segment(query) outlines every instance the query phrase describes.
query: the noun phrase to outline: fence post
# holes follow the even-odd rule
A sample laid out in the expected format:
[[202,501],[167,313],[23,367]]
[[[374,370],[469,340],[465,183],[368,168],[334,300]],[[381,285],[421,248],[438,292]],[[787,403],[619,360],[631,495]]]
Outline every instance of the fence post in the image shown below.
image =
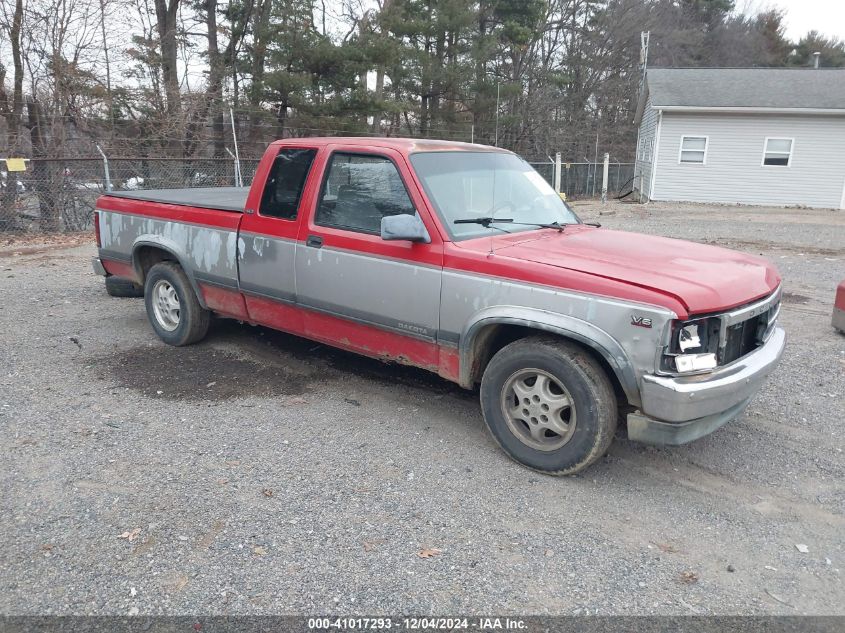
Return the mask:
[[557,194],[561,192],[561,153],[557,152],[555,155],[554,170],[554,188]]
[[234,186],[239,188],[241,177],[240,179],[239,161],[231,151],[227,146],[226,151],[233,159],[234,177]]
[[603,169],[602,192],[601,197],[602,203],[606,203],[607,201],[608,182],[609,172],[609,153],[604,153]]
[[238,142],[236,133],[236,129],[233,110],[230,106],[230,115],[235,153],[236,173],[236,187],[242,187],[243,185],[240,166]]
[[99,145],[96,145],[97,150],[101,155],[103,160],[106,191],[111,193],[112,189],[112,186],[110,178],[109,164],[108,159],[106,155],[100,147]]

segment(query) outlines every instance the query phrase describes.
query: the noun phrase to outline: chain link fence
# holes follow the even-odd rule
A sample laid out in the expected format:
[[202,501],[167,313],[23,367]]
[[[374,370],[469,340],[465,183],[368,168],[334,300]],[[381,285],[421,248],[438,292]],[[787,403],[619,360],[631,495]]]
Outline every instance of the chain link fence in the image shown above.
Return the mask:
[[[56,158],[28,160],[24,172],[0,172],[0,229],[13,228],[18,230],[77,231],[91,229],[96,199],[107,190],[107,179],[114,190],[126,190],[234,186],[238,184],[237,167],[233,159],[110,158],[107,163],[101,158]],[[561,171],[561,190],[571,199],[595,197],[601,195],[603,163],[563,163]],[[635,166],[629,163],[609,163],[608,191],[610,195],[629,189]],[[241,181],[244,186],[250,186],[260,158],[241,158],[240,163]],[[553,185],[554,163],[531,163],[549,183]]]
[[[591,198],[600,197],[602,192],[603,166],[602,162],[595,163],[591,162],[571,163],[563,162],[561,166],[561,177],[560,188],[561,192],[566,194],[567,199]],[[629,191],[634,177],[634,163],[610,162],[608,172],[608,195],[613,196]],[[550,162],[530,163],[550,184],[554,185],[554,163]]]
[[[27,170],[22,172],[0,172],[0,231],[7,224],[14,223],[10,228],[26,231],[44,230],[73,231],[89,230],[92,226],[96,199],[106,191],[109,182],[113,190],[127,191],[154,189],[234,186],[238,185],[235,161],[230,159],[197,159],[127,158],[109,159],[107,164],[101,159],[58,158],[54,159],[33,159],[26,162]],[[241,181],[245,187],[251,184],[260,159],[243,157],[240,161]]]

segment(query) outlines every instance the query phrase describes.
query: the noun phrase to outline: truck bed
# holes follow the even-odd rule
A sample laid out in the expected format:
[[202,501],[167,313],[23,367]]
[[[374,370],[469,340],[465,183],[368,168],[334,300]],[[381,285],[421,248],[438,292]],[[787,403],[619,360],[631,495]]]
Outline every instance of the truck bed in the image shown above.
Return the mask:
[[203,188],[189,188],[157,189],[133,191],[112,191],[107,193],[108,196],[135,200],[195,207],[243,213],[250,187],[205,187]]

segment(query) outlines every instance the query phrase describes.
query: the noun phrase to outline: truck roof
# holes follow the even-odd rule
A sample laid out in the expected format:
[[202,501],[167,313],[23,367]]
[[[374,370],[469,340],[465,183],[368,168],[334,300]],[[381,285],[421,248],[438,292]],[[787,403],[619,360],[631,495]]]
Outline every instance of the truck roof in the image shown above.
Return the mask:
[[404,153],[422,152],[453,151],[490,152],[511,153],[507,150],[493,146],[443,140],[388,137],[306,137],[276,140],[272,145],[299,145],[311,147],[318,147],[333,144],[350,144],[371,147],[391,148]]

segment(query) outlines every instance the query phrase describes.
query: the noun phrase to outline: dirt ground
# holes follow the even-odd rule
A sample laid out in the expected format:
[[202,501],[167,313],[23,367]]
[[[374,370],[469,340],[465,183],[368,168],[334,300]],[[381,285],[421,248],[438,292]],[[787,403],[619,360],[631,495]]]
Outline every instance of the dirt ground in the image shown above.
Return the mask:
[[581,476],[556,480],[525,470],[504,457],[484,431],[476,396],[422,371],[380,364],[272,331],[220,320],[202,344],[177,350],[160,343],[147,324],[141,299],[109,299],[90,268],[92,244],[0,243],[0,438],[5,452],[0,468],[0,614],[377,614],[381,613],[622,614],[845,614],[845,470],[842,427],[845,408],[845,338],[829,327],[834,288],[845,275],[845,212],[591,202],[574,204],[580,215],[605,226],[723,245],[770,258],[783,272],[785,296],[781,320],[790,340],[783,362],[742,417],[712,435],[684,447],[658,449],[617,438],[608,455]]

